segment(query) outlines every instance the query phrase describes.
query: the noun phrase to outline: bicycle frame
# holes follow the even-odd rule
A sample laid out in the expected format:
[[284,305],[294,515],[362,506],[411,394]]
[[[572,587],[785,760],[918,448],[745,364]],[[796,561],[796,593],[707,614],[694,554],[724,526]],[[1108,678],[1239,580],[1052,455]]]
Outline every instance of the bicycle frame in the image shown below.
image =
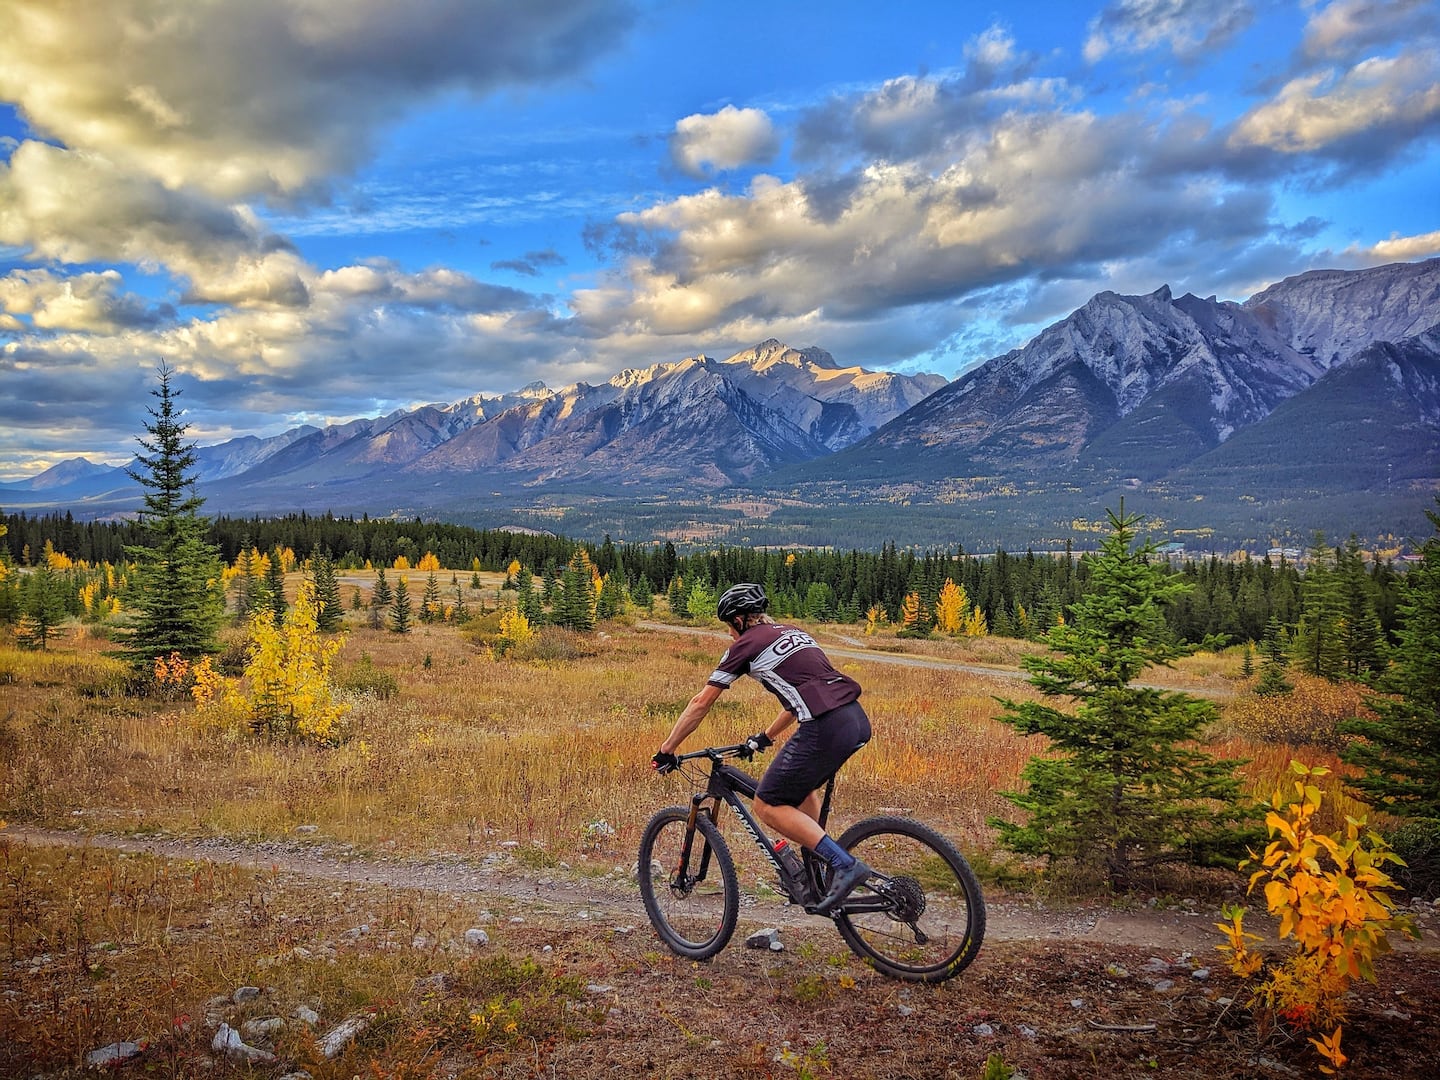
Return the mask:
[[[744,800],[754,798],[758,785],[754,777],[742,770],[724,763],[724,756],[737,756],[744,746],[710,748],[680,757],[681,762],[704,757],[711,766],[705,790],[692,793],[690,815],[677,874],[683,875],[690,862],[698,815],[703,812],[719,828],[717,809],[722,802],[729,807],[750,837],[763,852],[777,872],[782,883],[792,884],[792,873],[776,853],[772,841],[751,812]],[[803,891],[801,896],[791,895],[792,902],[808,907],[818,899],[824,887],[819,872],[822,861],[809,850],[801,847],[802,877],[796,884]],[[892,905],[890,900],[878,893],[864,896],[851,895],[835,913],[858,913],[864,911],[888,911]],[[836,779],[833,775],[825,786],[818,822],[824,829],[831,808]],[[710,852],[707,847],[692,883],[706,879]]]

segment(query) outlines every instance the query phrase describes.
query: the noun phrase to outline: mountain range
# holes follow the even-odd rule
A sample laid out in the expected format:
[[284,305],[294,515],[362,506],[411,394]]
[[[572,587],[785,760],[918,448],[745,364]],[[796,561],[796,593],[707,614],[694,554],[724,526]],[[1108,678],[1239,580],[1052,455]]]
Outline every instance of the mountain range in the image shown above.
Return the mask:
[[[964,503],[995,526],[995,537],[1014,545],[1018,532],[1059,539],[1064,521],[1130,490],[1165,506],[1162,516],[1179,531],[1219,528],[1232,541],[1260,540],[1292,526],[1343,528],[1347,513],[1367,529],[1404,530],[1440,488],[1440,259],[1354,271],[1320,270],[1289,277],[1240,303],[1159,290],[1136,297],[1105,291],[1019,348],[978,365],[949,383],[939,375],[904,375],[842,366],[824,350],[766,341],[721,361],[702,355],[622,372],[604,383],[551,389],[537,383],[508,395],[478,396],[324,428],[302,427],[268,439],[245,438],[198,450],[197,466],[210,511],[267,511],[297,509],[478,515],[482,506],[512,509],[539,502],[683,500],[718,507],[738,494],[808,507],[811,526],[843,504],[892,505],[900,490],[912,515]],[[75,458],[20,484],[0,485],[0,500],[11,506],[115,506],[139,494],[124,473]],[[837,542],[822,528],[811,542]]]

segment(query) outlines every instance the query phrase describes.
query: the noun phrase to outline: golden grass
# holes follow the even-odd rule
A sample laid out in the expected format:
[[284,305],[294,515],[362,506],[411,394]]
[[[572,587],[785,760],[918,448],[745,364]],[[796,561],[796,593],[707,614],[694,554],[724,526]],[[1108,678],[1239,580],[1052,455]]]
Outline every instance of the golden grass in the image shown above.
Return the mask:
[[[560,857],[593,851],[600,835],[612,863],[628,858],[650,813],[689,794],[681,779],[655,777],[648,760],[681,709],[710,673],[723,642],[609,623],[600,633],[559,642],[556,660],[495,659],[451,625],[422,626],[405,636],[353,626],[335,667],[342,674],[365,656],[398,681],[399,692],[389,699],[351,695],[353,740],[333,749],[214,732],[198,724],[191,704],[119,697],[125,671],[102,653],[106,644],[86,637],[48,655],[0,650],[0,816],[49,826],[255,838],[286,836],[302,825],[317,825],[320,837],[377,853],[482,852],[507,839]],[[947,831],[971,851],[992,845],[986,816],[1014,812],[998,792],[1015,787],[1028,757],[1043,750],[1043,740],[1022,738],[997,720],[996,696],[1024,697],[1033,692],[1021,681],[844,658],[838,664],[861,680],[876,736],[841,774],[835,813],[837,827],[885,808],[903,808]],[[1310,745],[1279,748],[1238,721],[1222,724],[1215,753],[1252,759],[1244,774],[1254,793],[1268,798],[1292,755],[1335,766],[1333,753]],[[686,748],[737,741],[774,719],[775,699],[748,680],[723,698]],[[1244,717],[1254,701],[1242,695],[1225,705],[1226,716]],[[1209,665],[1198,678],[1234,677]],[[1339,810],[1348,801],[1335,795],[1326,804]]]
[[[530,1054],[533,1040],[584,1032],[593,1014],[581,1005],[583,980],[511,954],[531,951],[502,918],[489,923],[495,946],[478,952],[464,946],[465,930],[484,917],[477,903],[441,895],[345,883],[319,889],[305,879],[264,869],[182,862],[83,848],[11,846],[0,831],[0,939],[7,992],[0,1000],[0,1074],[19,1075],[83,1064],[86,1053],[115,1042],[143,1043],[146,1073],[190,1077],[213,1066],[209,1042],[221,1020],[239,1030],[246,1020],[278,1016],[285,1026],[274,1040],[274,1052],[317,1077],[432,1075],[439,1056],[498,1069],[512,1054]],[[365,1034],[332,1061],[317,1048],[318,1036],[349,1016],[367,1017]],[[260,988],[254,1001],[236,1004],[232,992],[241,985]],[[312,1025],[293,1019],[301,1005],[320,1016]],[[497,916],[512,909],[489,900]],[[503,1023],[475,1022],[474,1012]]]

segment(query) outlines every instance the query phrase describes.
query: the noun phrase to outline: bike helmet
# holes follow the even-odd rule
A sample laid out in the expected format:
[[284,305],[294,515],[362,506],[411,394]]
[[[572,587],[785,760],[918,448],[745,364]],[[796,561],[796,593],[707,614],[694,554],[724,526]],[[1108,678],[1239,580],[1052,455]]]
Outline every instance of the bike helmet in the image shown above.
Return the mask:
[[726,624],[743,615],[763,613],[768,606],[768,598],[762,586],[754,583],[742,583],[733,586],[720,597],[717,606],[717,617]]

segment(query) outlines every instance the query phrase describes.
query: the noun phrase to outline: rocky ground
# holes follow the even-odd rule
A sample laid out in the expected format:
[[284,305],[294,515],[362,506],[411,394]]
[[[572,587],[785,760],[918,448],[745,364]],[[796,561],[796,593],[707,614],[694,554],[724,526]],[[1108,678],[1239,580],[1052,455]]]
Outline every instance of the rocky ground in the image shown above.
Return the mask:
[[[219,840],[87,836],[10,826],[3,839],[14,849],[78,846],[150,855],[186,865],[236,866],[263,872],[288,903],[303,905],[307,892],[336,906],[323,949],[431,949],[436,961],[427,993],[462,994],[442,961],[449,951],[533,957],[578,979],[584,1024],[562,1037],[535,1040],[525,1054],[493,1055],[480,1064],[448,1058],[435,1062],[436,1076],[979,1077],[995,1058],[1026,1078],[1157,1076],[1207,1078],[1317,1076],[1319,1059],[1300,1037],[1258,1028],[1238,982],[1219,962],[1218,901],[1165,900],[1128,906],[1048,904],[998,892],[988,899],[989,930],[979,958],[960,977],[939,987],[911,986],[881,977],[852,960],[829,924],[767,899],[750,898],[731,947],[706,965],[670,956],[650,931],[621,853],[596,858],[585,868],[528,869],[502,847],[478,859],[385,860],[307,840],[250,844]],[[1434,1047],[1440,1045],[1440,911],[1422,901],[1411,908],[1425,936],[1381,960],[1376,984],[1357,984],[1345,1028],[1346,1076],[1407,1079],[1435,1076]],[[315,1047],[333,1046],[337,1070],[366,1025],[349,1015],[320,1016],[283,987],[215,986],[197,1037],[203,1069],[279,1077],[341,1075],[308,1062],[305,1073],[272,1050],[275,1022],[313,1026]],[[437,898],[468,914],[448,941],[433,943],[394,925],[360,922],[383,894],[391,908],[400,894]],[[13,1023],[45,986],[46,965],[34,957],[10,957],[2,984]],[[155,1070],[136,1039],[91,1048],[92,1064],[142,1075]],[[0,1075],[72,1075],[27,1065],[22,1031],[0,1032]]]

